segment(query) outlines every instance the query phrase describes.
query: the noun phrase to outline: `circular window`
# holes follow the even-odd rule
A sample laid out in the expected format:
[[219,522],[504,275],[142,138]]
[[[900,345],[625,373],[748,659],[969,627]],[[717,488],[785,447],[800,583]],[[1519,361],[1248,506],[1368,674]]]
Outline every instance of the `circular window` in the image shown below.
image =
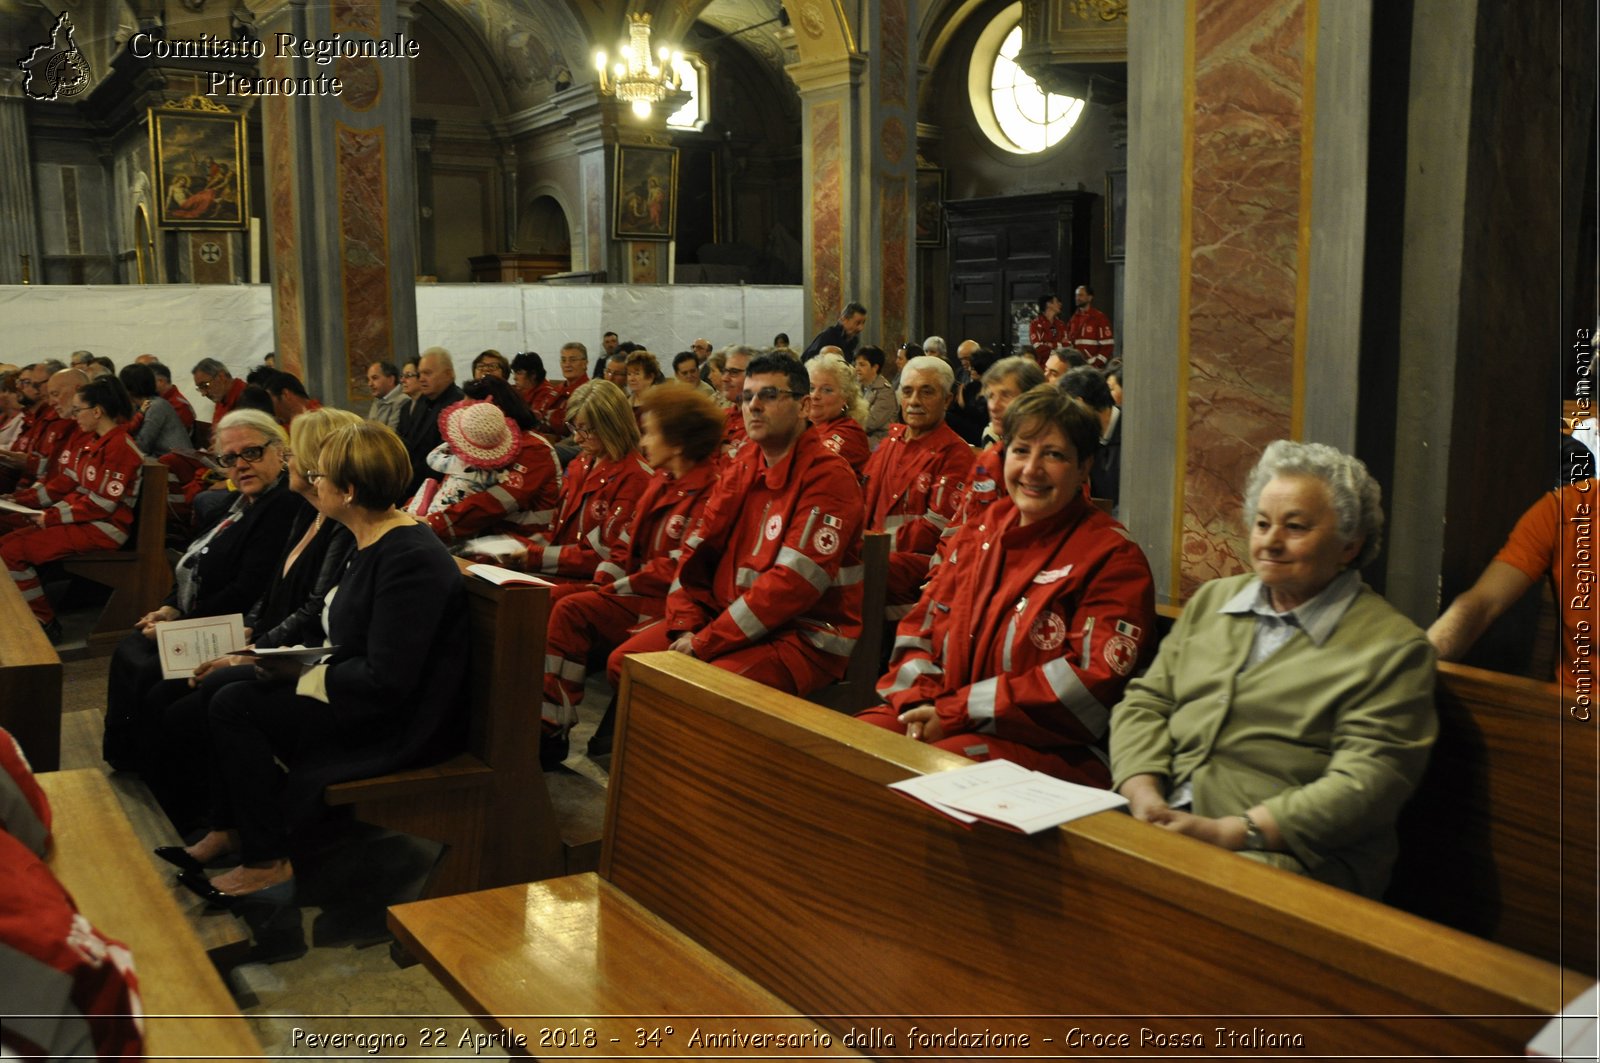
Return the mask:
[[1084,108],[1082,99],[1047,93],[1016,62],[1022,39],[1020,24],[1021,4],[1017,2],[1000,13],[981,34],[973,52],[969,74],[969,93],[977,121],[988,137],[1000,148],[1016,154],[1036,154],[1056,144],[1075,126]]

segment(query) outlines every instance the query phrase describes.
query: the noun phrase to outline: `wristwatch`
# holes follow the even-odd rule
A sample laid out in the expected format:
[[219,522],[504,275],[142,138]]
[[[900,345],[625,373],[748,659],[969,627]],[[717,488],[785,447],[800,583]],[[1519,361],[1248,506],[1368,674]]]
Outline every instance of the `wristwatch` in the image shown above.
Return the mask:
[[1267,841],[1262,831],[1248,813],[1243,813],[1238,816],[1244,823],[1246,831],[1244,849],[1248,851],[1262,852],[1267,850]]

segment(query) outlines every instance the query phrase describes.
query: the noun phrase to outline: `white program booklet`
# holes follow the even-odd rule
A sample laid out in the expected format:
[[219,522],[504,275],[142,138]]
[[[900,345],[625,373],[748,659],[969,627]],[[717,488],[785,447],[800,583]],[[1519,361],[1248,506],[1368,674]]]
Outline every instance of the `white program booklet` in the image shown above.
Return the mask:
[[283,647],[263,648],[251,647],[243,651],[260,659],[281,659],[298,660],[306,664],[315,663],[334,652],[337,647],[330,645],[325,645],[308,647],[296,645]]
[[494,534],[469,539],[458,548],[458,552],[465,556],[481,556],[505,559],[526,552],[527,545],[515,538],[502,534]]
[[895,789],[966,825],[981,820],[1026,833],[1035,833],[1102,811],[1128,806],[1127,799],[1111,791],[1080,785],[1027,769],[1008,761],[995,760],[974,764],[968,767],[916,777],[889,785]]
[[7,499],[0,499],[0,512],[10,512],[33,516],[38,515],[41,511],[37,509],[23,505]]
[[535,575],[498,566],[478,563],[467,566],[467,572],[498,586],[522,584],[537,586],[554,587],[553,583]]
[[155,632],[164,680],[190,677],[201,663],[240,650],[245,644],[243,615],[236,613],[224,616],[196,618],[164,622],[156,625]]

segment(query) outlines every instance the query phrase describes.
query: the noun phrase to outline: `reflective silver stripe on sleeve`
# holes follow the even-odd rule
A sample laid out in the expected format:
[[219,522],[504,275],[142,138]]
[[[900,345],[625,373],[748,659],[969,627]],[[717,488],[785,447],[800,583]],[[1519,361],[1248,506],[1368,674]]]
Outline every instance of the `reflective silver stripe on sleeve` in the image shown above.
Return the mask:
[[803,546],[811,541],[812,532],[820,511],[819,507],[814,506],[811,510],[798,542]]
[[1002,671],[1007,674],[1011,672],[1013,664],[1012,648],[1016,637],[1018,620],[1021,611],[1013,610],[1012,615],[1008,624],[1003,641],[1002,664]]
[[893,648],[896,652],[909,649],[919,649],[932,653],[932,640],[912,635],[900,635],[895,638]]
[[614,593],[618,595],[629,595],[633,593],[631,586],[629,577],[623,576],[615,581],[611,586]]
[[669,594],[679,593],[682,589],[682,585],[680,580],[676,576],[671,582],[669,586]]
[[601,526],[598,525],[591,530],[586,537],[587,541],[596,552],[604,552],[601,530]]
[[1092,639],[1095,619],[1092,615],[1086,618],[1083,629],[1080,668],[1086,671],[1091,667],[1092,659]]
[[684,547],[692,550],[699,546],[703,541],[703,537],[692,533],[684,542]]
[[674,549],[667,552],[667,556],[672,560],[679,560],[682,555],[682,549]]
[[613,580],[621,580],[626,574],[625,570],[619,566],[609,561],[603,561],[596,568],[596,576],[603,574],[611,576]]
[[543,527],[548,525],[554,517],[554,509],[546,509],[537,511],[519,511],[507,514],[506,519],[520,526],[531,527]]
[[947,518],[932,509],[925,514],[925,518],[942,533],[947,528],[949,523]]
[[128,533],[109,523],[97,521],[88,525],[110,538],[114,544],[120,546],[127,541]]
[[102,510],[107,513],[113,513],[118,507],[118,502],[93,492],[85,492],[86,496],[96,505]]
[[912,518],[908,515],[904,514],[895,514],[886,518],[882,530],[886,532],[893,532],[906,523]]
[[921,675],[938,675],[943,674],[939,665],[929,658],[915,658],[906,662],[896,670],[894,680],[888,689],[882,692],[886,695],[893,694],[908,689]]
[[522,508],[520,503],[507,491],[497,483],[488,489],[487,494],[501,504],[506,512],[518,511]]
[[728,613],[742,632],[750,639],[758,639],[768,634],[768,628],[756,617],[742,595],[729,606]]
[[1075,715],[1089,733],[1097,738],[1105,734],[1109,716],[1108,710],[1088,690],[1066,659],[1058,658],[1045,663],[1042,669],[1043,675],[1060,702]]
[[864,566],[857,565],[853,566],[841,567],[837,583],[838,587],[851,586],[862,583],[864,578]]
[[631,533],[625,529],[620,533],[619,538],[622,543],[631,545],[632,539]]
[[542,550],[541,570],[545,572],[554,572],[558,570],[562,547],[556,546],[547,546]]
[[853,652],[857,640],[824,630],[808,628],[802,631],[803,636],[813,645],[822,651],[841,657],[849,657]]
[[802,577],[820,593],[828,590],[833,583],[827,573],[808,556],[793,548],[785,546],[780,550],[775,563],[790,569]]
[[993,734],[996,726],[995,716],[997,692],[999,677],[992,677],[970,685],[966,710],[969,718],[975,725],[975,729],[981,733]]
[[740,567],[736,572],[736,586],[741,590],[749,589],[753,585],[760,574],[758,570],[747,567]]

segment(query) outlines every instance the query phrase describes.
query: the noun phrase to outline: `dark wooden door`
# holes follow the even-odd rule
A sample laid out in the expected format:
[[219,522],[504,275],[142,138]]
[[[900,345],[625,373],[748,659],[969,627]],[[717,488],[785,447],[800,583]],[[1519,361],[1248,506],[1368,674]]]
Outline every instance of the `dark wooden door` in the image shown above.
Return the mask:
[[1090,219],[1094,193],[1065,192],[1050,194],[961,200],[948,202],[950,296],[948,337],[952,343],[973,338],[1000,352],[1010,352],[1026,340],[1027,323],[1036,313],[1040,296],[1052,291],[1070,306],[1072,288],[1081,283],[1095,283],[1090,274]]

